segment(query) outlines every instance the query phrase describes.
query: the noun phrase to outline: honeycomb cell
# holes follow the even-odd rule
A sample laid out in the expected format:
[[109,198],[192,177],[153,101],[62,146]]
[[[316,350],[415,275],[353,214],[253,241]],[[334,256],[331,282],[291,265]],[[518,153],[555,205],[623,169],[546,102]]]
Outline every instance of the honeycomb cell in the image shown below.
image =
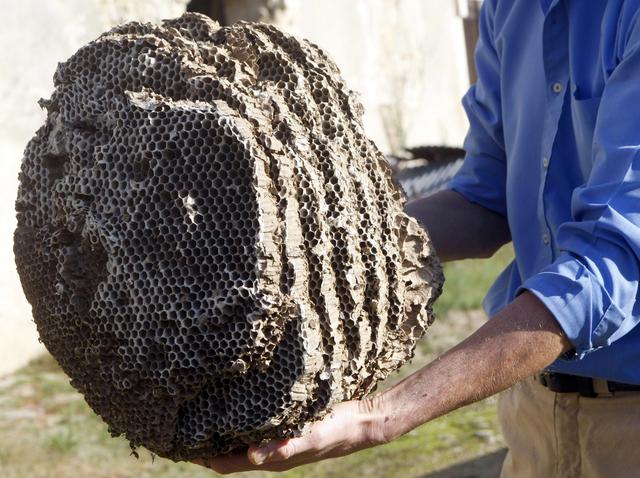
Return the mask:
[[144,446],[156,454],[177,460],[227,453],[257,442],[296,435],[342,400],[361,398],[412,356],[415,343],[433,320],[431,305],[441,291],[442,273],[426,233],[403,212],[404,198],[379,150],[363,133],[361,105],[342,80],[336,65],[316,46],[283,33],[273,26],[245,23],[222,27],[202,15],[188,14],[158,25],[131,23],[114,28],[82,48],[56,69],[52,98],[43,102],[48,118],[26,147],[20,173],[14,248],[17,267],[42,340],[92,408],[104,419],[113,435],[124,435],[133,447]]

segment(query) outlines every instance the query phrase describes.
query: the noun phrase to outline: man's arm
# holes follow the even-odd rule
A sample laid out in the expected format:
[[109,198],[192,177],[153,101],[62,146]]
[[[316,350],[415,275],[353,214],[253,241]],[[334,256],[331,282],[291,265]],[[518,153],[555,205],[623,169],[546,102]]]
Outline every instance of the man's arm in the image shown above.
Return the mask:
[[532,293],[524,292],[494,318],[483,325],[471,336],[436,360],[387,391],[373,398],[373,410],[380,410],[383,417],[382,433],[385,440],[396,438],[419,425],[461,407],[497,393],[542,369],[554,361],[571,347],[561,328],[545,306]]
[[418,220],[429,233],[437,254],[441,261],[446,261],[470,258],[485,258],[490,257],[503,245],[511,240],[508,224],[505,217],[470,201],[460,194],[452,190],[444,190],[427,197],[414,200],[409,202],[406,207],[406,212]]
[[485,324],[466,340],[392,388],[371,398],[339,404],[328,417],[314,424],[309,433],[299,438],[272,442],[261,448],[251,447],[248,452],[235,454],[197,462],[222,473],[253,470],[280,471],[323,459],[341,456],[390,441],[426,422],[460,407],[499,392],[548,365],[571,347],[554,318],[540,301],[532,293],[524,292],[494,318]]

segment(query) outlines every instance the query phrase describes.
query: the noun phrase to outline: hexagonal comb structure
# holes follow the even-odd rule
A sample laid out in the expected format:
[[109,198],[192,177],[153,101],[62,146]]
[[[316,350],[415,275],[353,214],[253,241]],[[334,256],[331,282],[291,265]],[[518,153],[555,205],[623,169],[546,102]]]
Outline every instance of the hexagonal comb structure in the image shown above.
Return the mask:
[[113,434],[124,434],[131,443],[175,460],[222,453],[269,438],[291,436],[342,400],[362,397],[382,379],[412,356],[414,345],[431,321],[431,305],[441,288],[441,271],[428,239],[416,222],[403,213],[404,196],[392,180],[383,156],[363,134],[361,106],[344,84],[335,65],[314,45],[291,37],[268,25],[242,23],[222,28],[202,15],[190,14],[158,25],[131,23],[111,29],[57,67],[53,97],[43,102],[49,117],[25,149],[17,201],[18,222],[14,248],[18,270],[42,340]]

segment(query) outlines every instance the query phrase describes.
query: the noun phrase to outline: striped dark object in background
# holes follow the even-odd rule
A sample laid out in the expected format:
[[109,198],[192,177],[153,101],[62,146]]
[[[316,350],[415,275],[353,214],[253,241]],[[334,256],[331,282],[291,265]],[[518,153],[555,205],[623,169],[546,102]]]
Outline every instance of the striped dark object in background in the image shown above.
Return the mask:
[[405,150],[405,154],[388,157],[396,178],[409,198],[428,195],[438,191],[444,189],[449,182],[462,165],[465,153],[463,149],[443,146],[420,146]]

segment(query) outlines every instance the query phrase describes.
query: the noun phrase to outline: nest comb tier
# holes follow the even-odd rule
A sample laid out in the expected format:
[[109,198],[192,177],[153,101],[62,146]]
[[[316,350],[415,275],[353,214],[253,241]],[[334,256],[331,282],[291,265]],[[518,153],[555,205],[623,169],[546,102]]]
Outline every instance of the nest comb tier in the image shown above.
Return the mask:
[[314,44],[293,38],[268,25],[240,23],[227,28],[194,13],[156,25],[131,23],[111,29],[56,68],[52,98],[42,102],[48,113],[46,121],[26,147],[16,205],[18,220],[14,249],[23,288],[30,303],[41,339],[113,435],[124,435],[132,445],[175,460],[221,454],[262,440],[294,436],[340,401],[362,397],[412,356],[415,343],[432,321],[431,305],[441,290],[442,272],[426,233],[402,211],[405,200],[379,150],[364,136],[361,105],[344,83],[334,63]]

